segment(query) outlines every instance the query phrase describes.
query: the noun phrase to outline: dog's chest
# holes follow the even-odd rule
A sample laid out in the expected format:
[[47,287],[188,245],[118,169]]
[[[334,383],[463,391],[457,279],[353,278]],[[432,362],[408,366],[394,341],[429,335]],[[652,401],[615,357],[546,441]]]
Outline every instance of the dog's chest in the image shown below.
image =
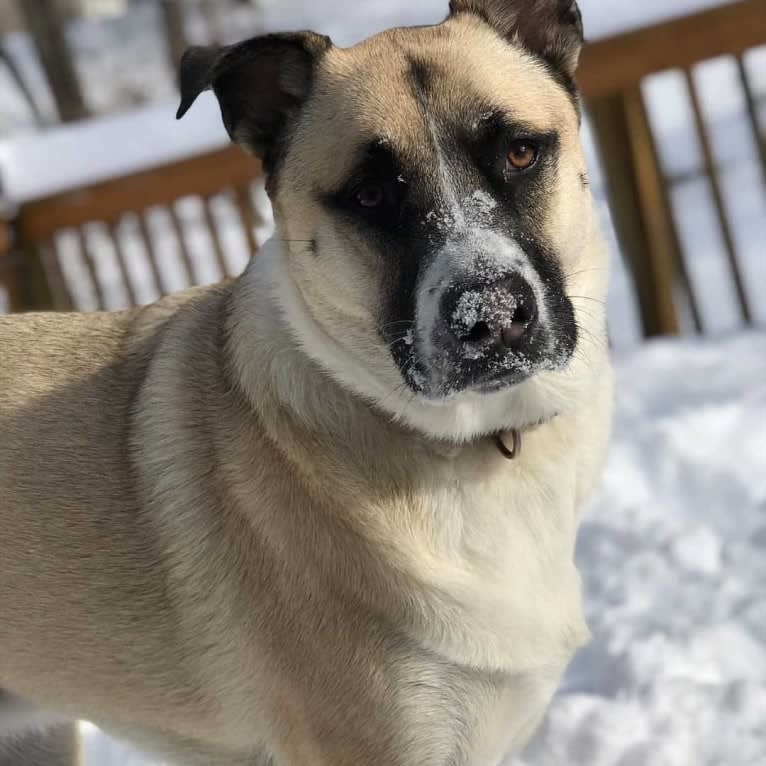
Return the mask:
[[392,674],[399,678],[397,700],[399,706],[396,724],[411,733],[422,732],[422,737],[412,736],[412,749],[419,751],[406,763],[462,766],[497,766],[505,756],[523,747],[538,725],[560,680],[564,667],[562,663],[514,674],[491,671],[446,662],[425,651],[392,665]]
[[575,505],[577,463],[562,449],[554,449],[549,461],[541,458],[542,441],[532,440],[527,458],[512,463],[486,451],[465,461],[446,466],[434,474],[432,486],[420,497],[420,516],[430,520],[429,538],[412,536],[411,545],[403,544],[400,551],[413,578],[424,591],[435,616],[433,631],[425,631],[424,637],[428,645],[456,662],[519,672],[566,661],[587,636],[581,610],[580,580],[573,561],[577,516]]
[[[383,740],[396,726],[417,751],[406,764],[480,766],[496,764],[505,751],[525,739],[539,718],[570,655],[587,634],[580,613],[579,579],[573,565],[575,464],[563,449],[529,438],[522,460],[510,463],[493,450],[467,460],[419,461],[408,482],[371,483],[370,474],[353,473],[347,460],[345,480],[322,500],[293,481],[274,482],[278,472],[266,471],[264,450],[257,465],[227,498],[232,509],[224,516],[234,526],[222,528],[217,498],[204,492],[198,477],[190,475],[161,497],[174,497],[173,505],[161,511],[160,533],[171,550],[189,536],[191,497],[207,496],[211,507],[203,517],[220,519],[215,530],[202,523],[194,537],[195,555],[178,557],[174,567],[174,590],[185,607],[187,654],[220,707],[221,740],[245,750],[265,722],[289,721],[292,741],[299,729],[311,743],[311,732],[342,716],[356,732],[372,726]],[[323,515],[327,505],[354,535],[331,535]],[[433,758],[436,727],[443,738],[442,760]],[[455,757],[456,739],[464,743]]]
[[[410,551],[412,571],[426,592],[433,617],[419,636],[424,645],[453,666],[452,679],[463,689],[462,698],[469,707],[454,719],[476,718],[466,741],[466,751],[455,763],[496,765],[505,754],[523,745],[535,730],[573,653],[589,637],[581,609],[580,579],[572,561],[577,519],[575,504],[577,463],[562,450],[551,463],[541,460],[533,439],[527,461],[492,463],[494,455],[482,457],[483,465],[470,462],[449,467],[437,481],[439,487],[423,499],[423,512],[434,520],[431,550]],[[479,671],[468,685],[457,681],[468,667],[488,669],[483,682]],[[422,671],[427,675],[433,671],[424,655]]]

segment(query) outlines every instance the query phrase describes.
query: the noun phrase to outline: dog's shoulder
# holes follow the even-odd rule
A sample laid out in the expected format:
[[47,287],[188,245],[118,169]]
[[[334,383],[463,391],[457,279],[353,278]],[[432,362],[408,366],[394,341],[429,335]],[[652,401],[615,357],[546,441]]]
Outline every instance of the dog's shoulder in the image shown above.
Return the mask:
[[[101,476],[95,467],[115,478],[129,461],[124,446],[140,407],[141,393],[162,359],[188,357],[190,348],[198,346],[205,335],[215,338],[222,287],[199,288],[132,311],[80,314],[42,313],[0,317],[0,474],[5,470],[27,472],[44,461],[48,468],[45,481],[62,481],[65,477],[80,476],[81,485]],[[183,314],[195,314],[194,330],[173,333],[173,325],[184,325]],[[195,379],[194,370],[187,369],[187,378]],[[36,478],[34,487],[46,482]],[[174,335],[171,342],[165,342],[166,336]],[[197,352],[194,358],[205,358]]]
[[229,295],[233,282],[227,281],[218,284],[192,287],[169,295],[136,311],[128,312],[130,317],[129,338],[132,348],[154,338],[167,326],[168,322],[180,316],[194,316],[208,328],[212,330],[220,318],[220,302]]
[[227,289],[225,284],[193,288],[161,299],[147,306],[125,311],[83,313],[41,312],[0,316],[0,399],[25,392],[32,396],[62,385],[73,378],[79,378],[107,369],[115,369],[124,362],[139,358],[145,359],[155,348],[165,325],[180,312],[186,310],[204,311],[204,306]]

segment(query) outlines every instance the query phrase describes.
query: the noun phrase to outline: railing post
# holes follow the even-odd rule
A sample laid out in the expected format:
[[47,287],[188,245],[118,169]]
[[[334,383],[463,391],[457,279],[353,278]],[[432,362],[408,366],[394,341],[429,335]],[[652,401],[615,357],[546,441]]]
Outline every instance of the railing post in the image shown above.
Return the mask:
[[56,309],[54,297],[42,260],[42,255],[39,247],[32,243],[19,241],[13,254],[17,258],[20,274],[22,310],[47,311]]
[[592,104],[590,110],[607,184],[613,220],[622,249],[634,278],[645,336],[678,335],[680,328],[676,305],[676,284],[681,256],[676,233],[642,95],[638,86],[618,94],[605,97]]
[[739,263],[734,232],[727,213],[723,190],[714,154],[711,136],[705,123],[701,101],[691,70],[685,69],[684,75],[690,99],[696,132],[702,151],[704,165],[723,242],[726,256],[742,316],[746,324],[752,324],[753,316],[743,271]]
[[22,269],[23,265],[17,252],[12,250],[11,227],[5,220],[0,219],[0,284],[6,291],[8,295],[10,310],[15,313],[24,310],[26,302]]

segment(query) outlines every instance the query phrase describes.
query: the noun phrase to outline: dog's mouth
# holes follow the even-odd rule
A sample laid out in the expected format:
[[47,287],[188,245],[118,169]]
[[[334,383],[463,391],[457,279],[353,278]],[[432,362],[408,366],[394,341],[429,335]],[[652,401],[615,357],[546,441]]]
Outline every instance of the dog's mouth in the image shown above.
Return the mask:
[[406,354],[394,354],[395,360],[406,383],[413,392],[432,400],[448,400],[462,393],[492,394],[523,383],[544,370],[554,370],[563,368],[569,358],[568,354],[535,350],[531,348],[525,353],[490,350],[472,356],[468,359],[458,356],[449,350],[430,357],[418,353],[420,344],[416,342]]
[[488,349],[479,354],[472,354],[470,358],[464,358],[450,349],[443,349],[430,357],[422,352],[423,345],[416,340],[411,345],[391,352],[407,386],[415,393],[430,400],[447,400],[466,392],[490,395],[524,383],[540,372],[560,370],[566,366],[572,354],[567,345],[558,344],[539,332],[539,342],[532,341],[523,352],[500,349]]
[[435,319],[423,330],[422,323],[415,322],[409,329],[388,341],[394,359],[406,383],[415,393],[432,400],[446,400],[468,391],[479,394],[492,394],[523,383],[540,372],[562,369],[568,364],[574,351],[576,336],[574,314],[568,299],[559,300],[559,311],[554,311],[539,298],[530,284],[518,274],[511,274],[489,284],[455,284],[441,294]]

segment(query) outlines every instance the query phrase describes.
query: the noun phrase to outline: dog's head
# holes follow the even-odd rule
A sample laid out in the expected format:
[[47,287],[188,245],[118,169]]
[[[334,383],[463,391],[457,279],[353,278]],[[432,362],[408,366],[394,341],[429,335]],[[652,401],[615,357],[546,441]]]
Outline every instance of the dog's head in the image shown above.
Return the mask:
[[[313,33],[267,35],[222,49],[190,49],[182,63],[182,116],[201,91],[212,86],[231,137],[263,160],[277,225],[276,244],[258,258],[274,259],[288,320],[308,353],[338,379],[385,410],[434,435],[460,439],[544,419],[566,404],[580,326],[603,335],[600,279],[575,278],[602,268],[600,248],[595,247],[585,163],[579,142],[579,100],[573,80],[583,39],[581,19],[575,0],[451,0],[449,17],[441,25],[389,30],[349,49],[335,48],[329,39]],[[579,298],[595,301],[577,310]]]

